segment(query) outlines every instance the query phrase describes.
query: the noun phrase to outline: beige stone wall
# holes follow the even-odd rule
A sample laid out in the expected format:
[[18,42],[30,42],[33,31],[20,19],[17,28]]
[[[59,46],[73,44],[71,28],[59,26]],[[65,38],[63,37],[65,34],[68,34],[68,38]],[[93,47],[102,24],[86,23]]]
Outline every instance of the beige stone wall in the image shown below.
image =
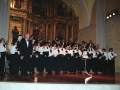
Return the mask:
[[[108,52],[109,48],[113,48],[116,52],[118,55],[115,61],[115,68],[116,72],[120,73],[120,15],[118,16],[116,16],[106,21],[106,49]],[[91,41],[92,39],[93,43],[96,43],[96,25],[94,25],[80,30],[78,32],[78,38],[80,42],[83,40],[87,41],[87,43],[90,39]]]
[[96,25],[91,25],[93,26],[87,27],[78,31],[78,40],[81,42],[83,40],[87,42],[90,40],[92,40],[95,45],[96,43]]
[[96,6],[96,0],[95,2],[92,9],[91,16],[91,20],[90,24],[93,25],[97,24],[96,23],[96,8],[97,4]]
[[116,51],[118,55],[115,61],[115,66],[116,72],[119,72],[120,74],[120,15],[118,16],[116,16],[112,18],[107,21],[106,22],[106,45],[107,51],[111,46],[114,50],[115,51]]

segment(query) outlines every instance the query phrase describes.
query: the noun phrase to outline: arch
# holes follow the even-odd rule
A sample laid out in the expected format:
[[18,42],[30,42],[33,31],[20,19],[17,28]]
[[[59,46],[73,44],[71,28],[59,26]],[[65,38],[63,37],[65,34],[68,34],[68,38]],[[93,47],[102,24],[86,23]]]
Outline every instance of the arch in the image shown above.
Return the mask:
[[77,1],[81,7],[84,15],[84,23],[85,27],[89,26],[90,24],[90,18],[87,6],[84,0],[77,0]]
[[91,19],[90,23],[91,25],[95,25],[96,23],[96,0],[95,1],[92,8],[91,13]]
[[79,19],[79,29],[80,29],[90,26],[91,14],[92,9],[91,9],[95,0],[92,0],[90,4],[90,1],[88,0],[65,0],[63,1],[70,5],[72,5],[73,8],[76,14],[77,17],[78,15]]

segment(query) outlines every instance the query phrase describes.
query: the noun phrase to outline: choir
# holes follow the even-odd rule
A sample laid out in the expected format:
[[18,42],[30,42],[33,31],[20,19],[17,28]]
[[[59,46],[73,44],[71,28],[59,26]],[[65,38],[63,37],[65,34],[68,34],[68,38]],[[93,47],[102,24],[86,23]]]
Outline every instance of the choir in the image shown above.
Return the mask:
[[[10,73],[13,74],[18,74],[20,69],[21,75],[27,75],[27,73],[28,71],[33,74],[34,74],[35,68],[36,66],[37,70],[40,74],[43,73],[44,69],[46,69],[46,71],[48,74],[52,74],[53,70],[56,74],[59,74],[62,70],[63,72],[63,74],[72,73],[76,74],[74,73],[82,74],[85,68],[85,59],[81,56],[86,55],[88,56],[88,59],[86,61],[86,70],[89,74],[91,69],[94,73],[94,74],[98,74],[98,72],[102,72],[102,74],[108,74],[106,73],[113,74],[115,73],[115,59],[117,55],[117,53],[113,51],[113,48],[110,48],[108,53],[107,53],[105,48],[101,49],[100,50],[99,45],[94,45],[90,39],[89,43],[88,43],[84,41],[80,44],[78,40],[77,39],[73,42],[71,37],[68,43],[65,42],[64,37],[61,41],[59,38],[56,37],[50,44],[51,40],[46,38],[44,41],[41,37],[35,40],[33,35],[31,35],[30,38],[22,38],[22,36],[20,36],[18,37],[18,41],[14,42],[13,41],[13,45],[10,50],[11,57],[10,64]],[[2,74],[4,73],[5,61],[5,57],[7,50],[6,52],[5,40],[2,38],[0,41],[0,74]]]

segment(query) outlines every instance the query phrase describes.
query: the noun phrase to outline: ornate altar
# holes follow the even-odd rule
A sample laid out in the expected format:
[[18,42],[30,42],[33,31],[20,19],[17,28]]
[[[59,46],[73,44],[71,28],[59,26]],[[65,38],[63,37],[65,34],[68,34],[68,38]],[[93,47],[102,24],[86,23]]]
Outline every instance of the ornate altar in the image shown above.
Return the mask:
[[[24,34],[28,32],[37,36],[36,38],[41,37],[44,39],[46,37],[52,40],[53,39],[57,36],[59,36],[66,39],[66,43],[71,36],[74,39],[72,40],[76,39],[78,34],[77,33],[79,27],[78,26],[79,23],[78,18],[76,15],[72,6],[66,4],[64,1],[60,0],[11,0],[10,5],[10,21],[9,40],[9,44],[10,44],[12,40],[11,41],[13,26],[17,26],[20,32],[18,33],[24,36]],[[40,33],[35,34],[36,31]],[[37,30],[36,28],[37,26]]]

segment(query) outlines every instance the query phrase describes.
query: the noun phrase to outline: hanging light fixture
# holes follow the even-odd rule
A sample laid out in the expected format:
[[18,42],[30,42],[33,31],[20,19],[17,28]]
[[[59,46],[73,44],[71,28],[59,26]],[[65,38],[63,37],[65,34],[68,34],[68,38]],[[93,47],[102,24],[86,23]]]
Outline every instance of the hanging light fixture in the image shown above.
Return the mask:
[[106,18],[107,19],[109,19],[113,17],[114,16],[118,15],[119,14],[118,9],[114,9],[113,11],[107,13]]

